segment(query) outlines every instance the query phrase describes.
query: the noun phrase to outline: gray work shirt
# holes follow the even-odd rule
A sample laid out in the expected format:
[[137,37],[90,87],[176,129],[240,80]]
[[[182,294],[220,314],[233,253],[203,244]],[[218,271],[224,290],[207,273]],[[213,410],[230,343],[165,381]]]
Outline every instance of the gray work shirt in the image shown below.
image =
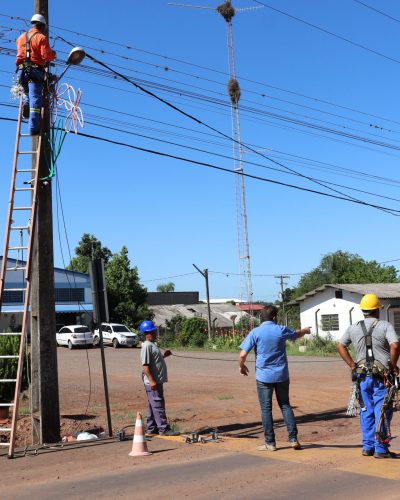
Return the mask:
[[[398,341],[397,335],[391,323],[379,319],[372,333],[372,348],[374,359],[380,362],[385,368],[389,368],[388,363],[390,356],[390,344]],[[353,325],[349,326],[339,342],[347,347],[352,343],[356,351],[356,363],[366,358],[366,348],[365,337],[362,328],[358,323]],[[367,332],[375,320],[377,319],[368,317],[364,319]]]
[[[162,384],[168,381],[167,371],[167,367],[162,353],[159,347],[154,343],[146,340],[146,341],[142,343],[141,354],[141,361],[142,365],[149,365],[150,370],[152,375],[154,379],[157,384]],[[147,385],[150,385],[148,378],[143,372],[142,374],[144,383]]]

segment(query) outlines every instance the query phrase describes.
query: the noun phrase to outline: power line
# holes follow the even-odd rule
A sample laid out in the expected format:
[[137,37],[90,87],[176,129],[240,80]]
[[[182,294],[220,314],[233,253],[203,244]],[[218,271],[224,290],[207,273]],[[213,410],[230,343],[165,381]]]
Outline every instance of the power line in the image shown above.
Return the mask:
[[[211,151],[193,147],[175,142],[164,140],[158,137],[154,137],[129,131],[125,129],[116,128],[109,125],[100,124],[86,119],[84,123],[93,125],[102,128],[115,131],[134,136],[156,141],[161,143],[179,147],[190,150],[203,153],[230,160],[234,160],[231,156],[225,155]],[[352,191],[370,195],[376,197],[390,200],[400,202],[400,199],[391,197],[368,191],[328,181],[323,181],[325,184],[350,190]],[[288,172],[284,170],[268,166],[247,160],[242,160],[245,164],[262,168],[299,177],[299,174],[294,172]],[[111,119],[99,117],[100,119],[107,120],[108,124]],[[321,180],[313,177],[314,180],[321,182]],[[126,125],[131,126],[129,123],[121,122]],[[60,112],[60,116],[64,116],[64,114]],[[156,129],[156,132],[164,132]],[[117,119],[115,122],[120,123]],[[0,101],[0,106],[3,105]]]
[[[230,169],[222,167],[209,163],[195,160],[159,151],[141,147],[135,145],[129,144],[95,135],[78,132],[76,135],[116,145],[159,156],[190,163],[195,165],[202,166],[236,175],[234,171]],[[242,175],[251,179],[260,181],[291,188],[298,190],[348,202],[373,208],[384,211],[398,217],[400,210],[370,203],[350,197],[340,196],[291,184],[265,178],[251,174],[243,173]],[[0,117],[0,120],[16,122],[18,120],[13,118]]]
[[[52,26],[52,28],[95,40],[104,43],[108,43],[128,50],[132,50],[144,53],[145,54],[176,62],[222,75],[227,76],[226,72],[180,59],[174,58],[166,55],[135,47],[99,37],[56,26]],[[400,122],[384,117],[366,112],[360,110],[322,99],[286,89],[255,80],[250,79],[240,75],[240,80],[274,89],[275,90],[293,95],[317,102],[335,107],[356,113],[386,121],[400,125]],[[21,21],[28,23],[28,19],[17,16],[11,16],[0,12],[0,16]],[[207,80],[204,76],[203,78],[196,75],[191,75],[195,78]],[[104,53],[109,53],[103,49],[94,49]],[[163,66],[166,70],[170,70],[171,68]],[[266,98],[265,94],[260,94]],[[212,80],[208,80],[208,81],[215,82]],[[272,98],[272,96],[267,96]]]
[[[234,144],[238,142],[235,138],[233,138],[213,127],[203,121],[181,109],[154,93],[148,90],[131,79],[120,73],[114,70],[104,62],[100,61],[88,53],[86,55],[89,59],[112,72],[117,76],[128,82],[146,94],[161,102],[178,113],[213,131],[222,136],[231,140]],[[362,201],[347,195],[338,190],[328,186],[305,175],[297,172],[300,176],[328,189],[333,192],[338,193],[341,197],[345,197],[349,199],[363,203]],[[256,154],[261,156],[269,161],[278,165],[292,172],[296,172],[296,171],[289,167],[266,156],[243,142],[238,145],[242,148],[244,146]],[[73,44],[63,39],[67,44],[73,47]],[[381,207],[380,210],[386,211],[387,209]]]
[[372,49],[366,46],[342,36],[335,33],[305,20],[293,15],[271,6],[259,0],[252,0],[256,3],[262,5],[267,8],[287,17],[290,18],[319,31],[334,37],[340,40],[379,56],[387,60],[400,64],[400,60],[384,54],[374,49]]
[[352,0],[355,2],[371,10],[396,22],[400,23],[400,19],[398,19],[388,14],[365,3],[359,0]]

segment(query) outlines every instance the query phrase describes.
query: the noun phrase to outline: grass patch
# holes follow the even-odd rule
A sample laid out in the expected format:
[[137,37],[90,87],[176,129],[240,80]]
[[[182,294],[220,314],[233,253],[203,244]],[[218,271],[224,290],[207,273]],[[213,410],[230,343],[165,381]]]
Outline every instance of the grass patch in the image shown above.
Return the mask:
[[216,399],[221,400],[229,400],[234,399],[234,396],[229,394],[220,394],[222,395],[218,395],[217,394]]

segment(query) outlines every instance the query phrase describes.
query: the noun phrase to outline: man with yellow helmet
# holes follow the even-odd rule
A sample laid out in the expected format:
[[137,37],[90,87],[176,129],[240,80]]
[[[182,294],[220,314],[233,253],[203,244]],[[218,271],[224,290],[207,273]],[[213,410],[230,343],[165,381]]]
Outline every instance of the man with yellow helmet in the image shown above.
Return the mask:
[[[393,326],[387,321],[379,320],[379,313],[382,306],[376,294],[366,294],[361,298],[360,307],[364,315],[364,320],[349,326],[337,345],[340,356],[350,367],[359,386],[361,410],[360,415],[360,423],[362,434],[362,455],[378,458],[392,458],[393,456],[389,451],[389,443],[376,438],[376,431],[381,412],[381,408],[386,394],[386,388],[384,380],[391,369],[398,376],[399,370],[397,363],[399,356],[399,341]],[[356,360],[354,361],[348,350],[349,344],[353,344],[356,351]],[[392,412],[390,408],[386,413],[387,425],[390,425]]]

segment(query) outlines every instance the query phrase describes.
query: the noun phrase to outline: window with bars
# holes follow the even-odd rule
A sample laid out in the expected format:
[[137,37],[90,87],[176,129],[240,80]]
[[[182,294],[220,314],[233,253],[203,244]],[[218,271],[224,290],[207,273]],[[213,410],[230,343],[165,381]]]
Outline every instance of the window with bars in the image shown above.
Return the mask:
[[3,300],[4,304],[16,304],[23,303],[23,292],[21,291],[7,291],[5,288],[4,293]]
[[321,327],[322,331],[335,331],[339,330],[339,315],[337,314],[327,314],[325,315],[321,315]]
[[396,332],[399,337],[400,335],[400,310],[396,310],[394,311],[393,312],[393,325]]
[[55,288],[55,299],[57,303],[64,302],[84,302],[84,288]]

